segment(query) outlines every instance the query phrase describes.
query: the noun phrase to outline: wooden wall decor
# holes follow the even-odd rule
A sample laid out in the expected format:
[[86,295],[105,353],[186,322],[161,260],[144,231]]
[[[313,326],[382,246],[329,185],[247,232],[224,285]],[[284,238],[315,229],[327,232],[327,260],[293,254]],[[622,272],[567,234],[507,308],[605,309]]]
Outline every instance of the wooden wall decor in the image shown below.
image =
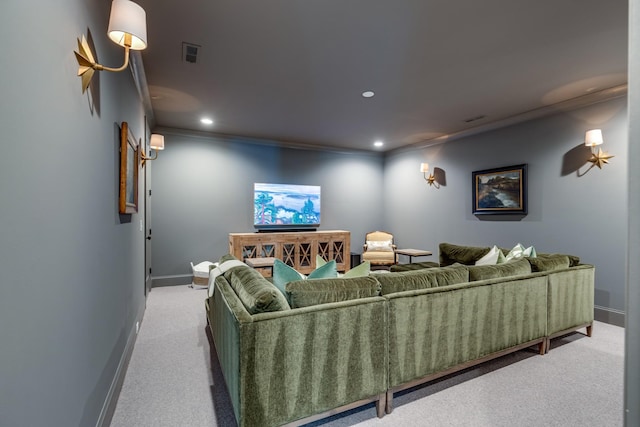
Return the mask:
[[138,209],[138,171],[140,147],[131,133],[127,122],[122,122],[120,134],[120,178],[119,201],[119,214],[130,214],[137,213]]

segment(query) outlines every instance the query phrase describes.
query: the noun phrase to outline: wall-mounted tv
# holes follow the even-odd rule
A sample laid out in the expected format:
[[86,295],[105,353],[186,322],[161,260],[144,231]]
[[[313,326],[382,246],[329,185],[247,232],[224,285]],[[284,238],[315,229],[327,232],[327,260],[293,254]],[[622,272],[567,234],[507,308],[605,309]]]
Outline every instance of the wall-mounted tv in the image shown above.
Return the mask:
[[254,183],[254,227],[260,231],[316,228],[320,226],[321,208],[321,186],[262,183]]

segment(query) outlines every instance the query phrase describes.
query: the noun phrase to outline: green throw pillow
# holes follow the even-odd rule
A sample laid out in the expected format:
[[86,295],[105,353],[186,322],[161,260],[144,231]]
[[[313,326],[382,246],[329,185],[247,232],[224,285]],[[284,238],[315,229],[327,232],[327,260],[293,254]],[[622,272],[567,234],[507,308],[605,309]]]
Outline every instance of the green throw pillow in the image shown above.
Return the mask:
[[507,253],[506,258],[506,262],[511,260],[526,257],[536,258],[537,254],[535,248],[532,246],[525,248],[522,244],[518,243]]
[[[368,276],[370,273],[370,261],[365,261],[359,265],[350,269],[350,270],[343,274],[338,273],[338,277],[343,277],[347,278]],[[327,264],[327,261],[319,255],[316,255],[316,268],[319,268]]]
[[292,308],[297,308],[329,303],[345,301],[355,299],[371,297],[380,295],[380,283],[373,277],[368,276],[364,277],[344,278],[345,277],[308,280],[300,280],[289,282],[286,286],[286,291],[289,296]]
[[297,271],[277,258],[274,262],[273,271],[273,283],[285,297],[288,297],[286,290],[286,284],[293,281],[310,279],[331,278],[337,277],[337,269],[335,260],[327,262],[313,271],[307,276]]
[[316,255],[316,268],[318,268],[324,266],[327,262],[322,256],[318,255]]
[[370,272],[370,261],[365,261],[357,266],[352,268],[348,271],[339,277],[347,278],[362,277],[369,276]]

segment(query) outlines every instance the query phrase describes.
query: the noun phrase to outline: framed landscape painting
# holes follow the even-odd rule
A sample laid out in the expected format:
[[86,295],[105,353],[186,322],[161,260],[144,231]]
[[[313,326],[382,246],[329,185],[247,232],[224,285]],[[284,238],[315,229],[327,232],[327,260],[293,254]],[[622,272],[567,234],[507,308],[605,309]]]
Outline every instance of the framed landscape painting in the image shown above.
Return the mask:
[[518,165],[472,172],[473,188],[473,214],[527,214],[527,164]]
[[138,207],[138,175],[139,153],[139,146],[129,129],[127,122],[122,122],[120,137],[120,180],[119,203],[119,214],[130,214],[137,213]]

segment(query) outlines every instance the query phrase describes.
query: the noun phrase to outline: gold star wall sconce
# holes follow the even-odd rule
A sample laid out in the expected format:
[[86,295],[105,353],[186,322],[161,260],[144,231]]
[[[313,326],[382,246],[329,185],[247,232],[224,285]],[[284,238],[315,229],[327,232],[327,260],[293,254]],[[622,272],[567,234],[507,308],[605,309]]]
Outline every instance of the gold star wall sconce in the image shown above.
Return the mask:
[[588,161],[593,165],[590,167],[597,166],[600,170],[605,164],[609,164],[609,159],[613,158],[614,156],[604,152],[601,147],[598,147],[598,152],[595,151],[596,147],[603,144],[603,137],[601,129],[593,129],[587,131],[585,137],[585,145],[591,148],[591,157]]
[[421,163],[420,168],[420,172],[422,172],[425,180],[429,185],[430,186],[436,186],[436,188],[439,188],[439,185],[435,178],[434,174],[429,172],[429,164],[427,163]]

